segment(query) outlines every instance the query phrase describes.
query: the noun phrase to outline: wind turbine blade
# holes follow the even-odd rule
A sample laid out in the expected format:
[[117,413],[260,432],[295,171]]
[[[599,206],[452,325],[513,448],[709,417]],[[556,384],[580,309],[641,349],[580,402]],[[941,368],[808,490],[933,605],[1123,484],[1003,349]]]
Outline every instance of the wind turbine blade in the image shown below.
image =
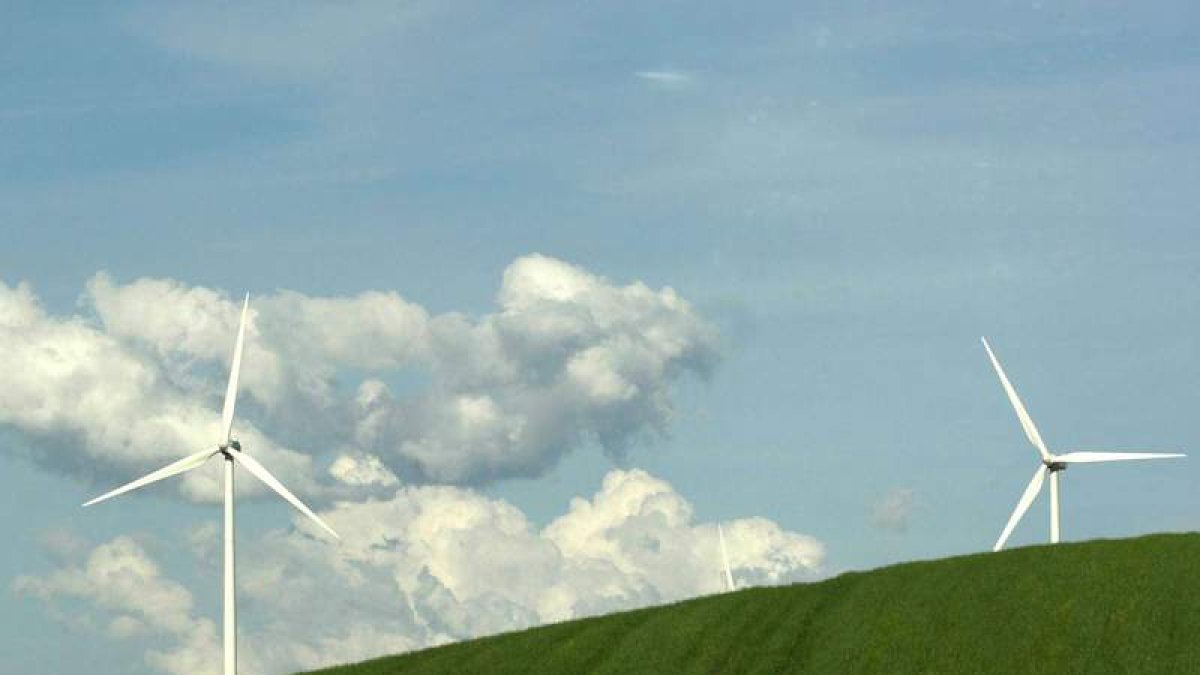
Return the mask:
[[1042,488],[1047,470],[1044,466],[1040,465],[1021,497],[1014,511],[994,547],[992,551],[998,551],[1003,547],[1013,530],[1030,506]]
[[245,297],[231,365],[231,369],[223,406],[220,444],[225,445],[229,444],[230,439],[236,401],[244,341],[245,327],[248,308],[249,293]]
[[259,462],[243,451],[232,451],[231,455],[251,473],[287,501],[298,510],[312,520],[336,539],[341,539],[338,534],[294,495]]
[[731,591],[735,590],[735,584],[733,579],[730,565],[726,546],[721,525],[718,522],[717,526],[720,548],[722,559],[724,576],[727,584],[727,590]]
[[991,361],[998,376],[1027,436],[1032,444],[1037,448],[1043,459],[1049,459],[1050,455],[1033,421],[1005,373],[999,361],[992,351],[985,337],[981,339]]
[[1176,453],[1147,453],[1076,451],[1053,457],[1055,461],[1066,463],[1092,463],[1133,460],[1160,459],[1185,457],[1187,455]]
[[205,463],[216,451],[212,450],[204,450],[188,456],[149,474],[82,504],[86,507],[155,482],[190,470],[198,467]]

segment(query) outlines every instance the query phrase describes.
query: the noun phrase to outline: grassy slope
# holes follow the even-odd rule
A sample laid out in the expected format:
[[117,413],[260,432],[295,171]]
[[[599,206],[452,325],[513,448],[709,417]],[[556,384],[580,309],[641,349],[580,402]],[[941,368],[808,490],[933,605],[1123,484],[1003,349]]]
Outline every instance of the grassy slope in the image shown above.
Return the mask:
[[748,590],[671,605],[548,626],[322,671],[325,675],[600,673],[955,673],[1131,673],[1200,673],[1200,535],[1189,534],[1037,547],[928,562],[904,564],[863,573],[850,573],[820,583]]

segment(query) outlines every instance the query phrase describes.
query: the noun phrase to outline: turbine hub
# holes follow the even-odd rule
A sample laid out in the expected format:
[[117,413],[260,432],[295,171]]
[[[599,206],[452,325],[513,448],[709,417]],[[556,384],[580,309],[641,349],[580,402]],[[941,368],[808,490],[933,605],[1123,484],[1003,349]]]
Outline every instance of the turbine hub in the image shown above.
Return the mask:
[[227,443],[218,445],[218,451],[224,456],[229,459],[232,459],[231,450],[241,451],[240,443],[236,439],[232,439]]
[[1049,471],[1056,472],[1063,471],[1067,469],[1067,463],[1053,460],[1045,460],[1044,463]]

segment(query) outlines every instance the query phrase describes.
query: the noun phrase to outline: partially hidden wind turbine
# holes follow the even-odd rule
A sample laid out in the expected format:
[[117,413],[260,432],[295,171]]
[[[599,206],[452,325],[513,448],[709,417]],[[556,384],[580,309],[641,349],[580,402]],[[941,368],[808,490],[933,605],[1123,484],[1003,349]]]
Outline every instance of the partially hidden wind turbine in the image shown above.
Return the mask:
[[219,440],[216,447],[197,452],[85,503],[86,507],[144,486],[198,468],[217,454],[224,458],[224,623],[223,646],[225,675],[236,675],[236,631],[234,529],[234,464],[239,464],[331,535],[338,539],[336,532],[294,495],[259,462],[243,451],[238,441],[231,435],[243,348],[249,297],[247,293],[243,306],[223,408]]
[[719,522],[717,525],[718,536],[723,568],[723,577],[727,592],[736,590],[736,586],[732,574],[722,528]]
[[1021,497],[1015,509],[992,550],[997,552],[1003,547],[1013,530],[1040,492],[1046,477],[1050,477],[1051,497],[1051,520],[1050,543],[1058,543],[1060,539],[1059,473],[1072,464],[1183,457],[1186,455],[1175,453],[1145,453],[1080,451],[1057,455],[1050,453],[1031,418],[985,338],[981,338],[990,360],[1017,415],[1025,434],[1040,454],[1041,462]]

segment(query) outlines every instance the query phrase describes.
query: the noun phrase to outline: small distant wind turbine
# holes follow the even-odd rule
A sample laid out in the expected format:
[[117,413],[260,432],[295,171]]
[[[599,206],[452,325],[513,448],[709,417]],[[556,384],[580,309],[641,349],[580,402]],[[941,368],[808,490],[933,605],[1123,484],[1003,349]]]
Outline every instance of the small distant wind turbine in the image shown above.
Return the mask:
[[238,463],[335,538],[340,538],[334,531],[281,483],[259,462],[243,451],[238,441],[231,435],[243,347],[249,297],[248,293],[244,302],[234,350],[231,370],[224,401],[219,440],[216,448],[202,450],[85,503],[86,507],[166,478],[198,468],[215,455],[220,455],[225,459],[224,481],[224,675],[236,675],[236,629],[234,533],[234,464]]
[[719,522],[717,526],[720,550],[722,559],[723,571],[723,576],[725,583],[727,592],[736,590],[736,586],[732,574],[722,528]]
[[1057,455],[1050,453],[1031,418],[985,338],[981,338],[983,344],[1024,431],[1029,440],[1040,453],[1041,462],[992,550],[997,552],[1003,547],[1013,530],[1040,492],[1046,477],[1050,477],[1051,491],[1051,522],[1050,543],[1059,543],[1060,536],[1059,473],[1072,464],[1183,457],[1186,455],[1175,453],[1148,453],[1080,451]]

